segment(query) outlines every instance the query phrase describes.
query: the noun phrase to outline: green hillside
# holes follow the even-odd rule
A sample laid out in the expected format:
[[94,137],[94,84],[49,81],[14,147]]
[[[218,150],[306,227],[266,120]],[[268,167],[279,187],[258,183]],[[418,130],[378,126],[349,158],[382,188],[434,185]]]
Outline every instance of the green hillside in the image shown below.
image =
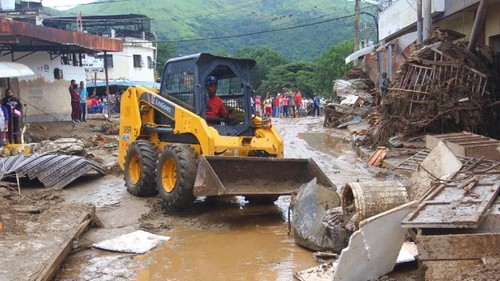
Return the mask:
[[[320,55],[333,45],[353,38],[354,20],[352,16],[354,12],[354,2],[343,0],[332,1],[328,0],[213,0],[109,0],[80,6],[67,11],[66,14],[72,15],[81,10],[84,15],[142,14],[152,18],[151,27],[160,40],[174,43],[179,54],[187,54],[199,52],[214,52],[232,54],[245,47],[269,47],[283,54],[289,60],[310,60]],[[362,26],[373,27],[373,19],[362,17]],[[374,28],[370,28],[368,34],[371,38],[375,36]]]

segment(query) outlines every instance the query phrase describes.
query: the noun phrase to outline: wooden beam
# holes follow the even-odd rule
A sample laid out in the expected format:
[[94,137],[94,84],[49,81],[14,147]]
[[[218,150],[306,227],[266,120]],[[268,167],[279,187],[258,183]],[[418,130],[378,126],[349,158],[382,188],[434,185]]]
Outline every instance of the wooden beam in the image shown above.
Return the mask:
[[80,225],[75,232],[69,239],[64,242],[59,250],[55,252],[46,264],[45,268],[41,271],[39,275],[31,280],[41,281],[45,281],[52,280],[64,260],[70,252],[73,247],[73,243],[74,239],[79,237],[85,230],[88,226],[92,220],[90,213],[86,213],[80,217]]
[[417,235],[417,244],[420,260],[450,260],[479,259],[488,256],[497,255],[500,248],[500,233],[479,233],[475,234],[465,234],[443,235]]

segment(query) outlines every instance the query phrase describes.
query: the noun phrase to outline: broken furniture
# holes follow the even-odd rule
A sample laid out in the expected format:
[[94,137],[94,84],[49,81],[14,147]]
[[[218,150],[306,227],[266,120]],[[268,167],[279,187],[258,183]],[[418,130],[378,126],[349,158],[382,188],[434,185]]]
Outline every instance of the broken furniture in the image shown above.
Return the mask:
[[483,157],[490,160],[500,161],[500,152],[497,150],[500,145],[500,141],[498,140],[464,131],[464,132],[451,133],[435,135],[426,135],[426,147],[429,149],[433,149],[439,141],[445,142],[448,148],[457,156],[479,158]]
[[403,227],[411,229],[417,229],[416,241],[419,254],[419,260],[428,268],[426,272],[426,279],[435,280],[448,280],[455,277],[464,267],[482,264],[485,259],[492,256],[498,256],[500,245],[500,201],[498,196],[500,189],[500,162],[475,158],[454,157],[453,152],[441,140],[419,166],[409,182],[409,196],[419,200],[419,204],[402,222]]

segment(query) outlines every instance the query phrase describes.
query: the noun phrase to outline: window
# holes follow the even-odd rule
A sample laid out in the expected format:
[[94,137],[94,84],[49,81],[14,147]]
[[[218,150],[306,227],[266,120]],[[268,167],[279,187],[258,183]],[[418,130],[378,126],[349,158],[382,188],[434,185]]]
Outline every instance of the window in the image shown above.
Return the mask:
[[133,55],[133,66],[136,67],[143,67],[142,58],[142,56],[140,55]]
[[153,69],[155,68],[155,64],[153,60],[150,56],[147,57],[148,69]]
[[178,72],[169,74],[163,83],[164,83],[163,88],[162,86],[163,91],[162,95],[167,97],[168,99],[185,107],[191,110],[194,110],[194,74],[189,72]]
[[107,54],[106,56],[102,55],[98,55],[97,54],[96,59],[103,60],[103,66],[106,66],[106,64],[104,64],[104,60],[106,60],[105,63],[107,63],[107,68],[113,68],[113,55],[111,55]]

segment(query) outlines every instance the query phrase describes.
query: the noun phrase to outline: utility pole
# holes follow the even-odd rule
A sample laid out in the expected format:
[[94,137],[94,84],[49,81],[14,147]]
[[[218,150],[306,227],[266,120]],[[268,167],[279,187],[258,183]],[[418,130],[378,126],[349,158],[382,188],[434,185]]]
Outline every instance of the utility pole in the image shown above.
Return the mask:
[[354,51],[356,51],[358,50],[359,40],[359,18],[360,14],[359,3],[360,0],[355,0],[355,6],[354,25],[354,47]]
[[479,4],[479,5],[474,22],[469,42],[467,49],[472,52],[475,51],[476,45],[477,47],[477,42],[479,35],[481,29],[484,28],[484,22],[486,11],[487,4],[487,0],[481,0]]
[[424,11],[424,32],[423,39],[426,40],[430,38],[431,38],[432,28],[432,1],[430,0],[425,0]]
[[431,4],[432,6],[432,1],[430,0],[426,0],[425,2],[424,9],[424,13],[423,32],[423,40],[427,40],[431,37],[432,21],[432,9]]
[[422,43],[423,39],[422,34],[423,36],[422,30],[423,32],[423,27],[422,8],[422,0],[417,0],[417,43],[420,44]]

